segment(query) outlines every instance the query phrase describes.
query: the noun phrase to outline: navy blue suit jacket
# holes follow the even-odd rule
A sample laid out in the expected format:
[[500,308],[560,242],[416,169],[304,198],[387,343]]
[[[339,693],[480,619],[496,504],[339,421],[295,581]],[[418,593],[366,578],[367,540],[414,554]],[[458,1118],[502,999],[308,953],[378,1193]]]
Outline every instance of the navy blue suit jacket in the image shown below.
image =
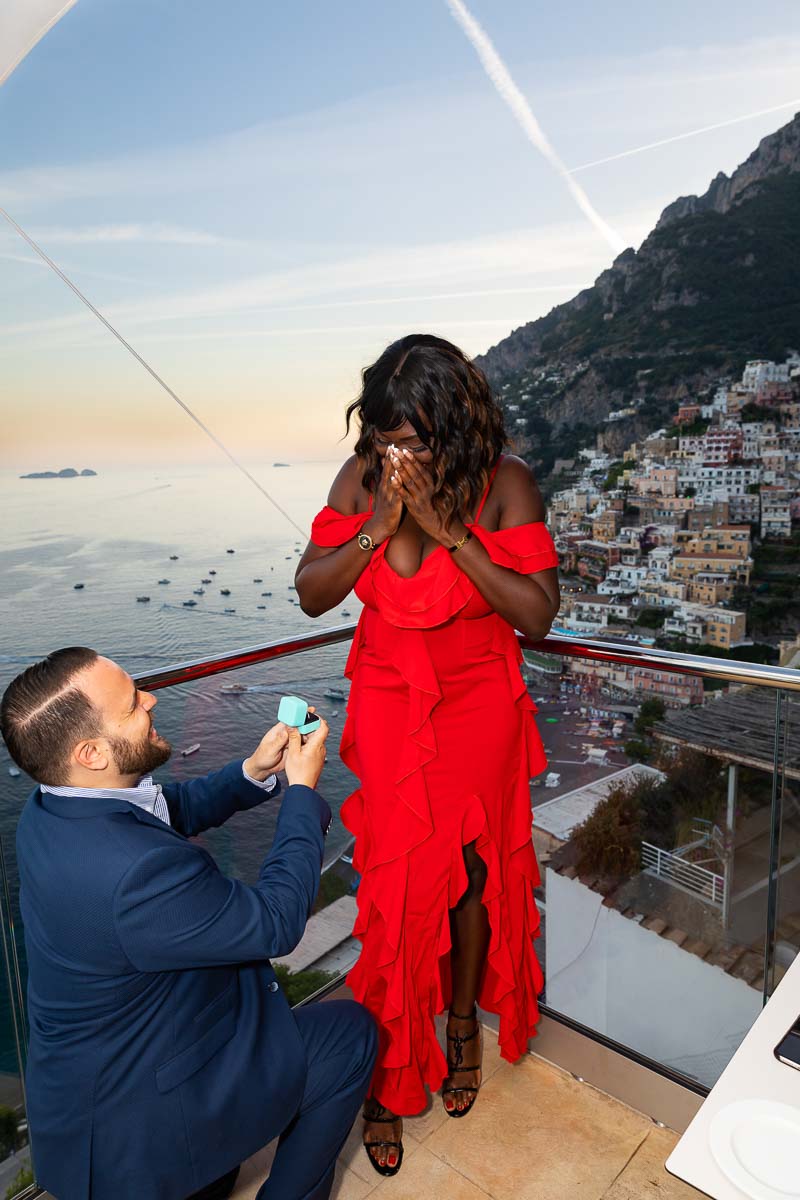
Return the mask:
[[173,828],[130,802],[92,796],[65,798],[36,789],[25,806],[17,831],[22,910],[28,959],[29,1058],[26,1078],[29,1121],[38,1182],[60,1200],[181,1200],[241,1162],[285,1128],[299,1104],[306,1074],[305,1054],[295,1023],[268,959],[290,953],[302,936],[319,884],[327,806],[315,791],[295,784],[285,791],[272,848],[253,887],[222,875],[209,853],[186,839],[264,801],[265,793],[243,778],[241,760],[203,778],[164,787]]

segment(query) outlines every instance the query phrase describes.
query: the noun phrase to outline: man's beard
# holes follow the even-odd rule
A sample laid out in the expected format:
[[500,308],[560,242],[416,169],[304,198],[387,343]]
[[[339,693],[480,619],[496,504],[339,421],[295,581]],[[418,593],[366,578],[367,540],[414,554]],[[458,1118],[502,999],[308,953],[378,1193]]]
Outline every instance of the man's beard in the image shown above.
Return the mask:
[[145,776],[164,764],[169,758],[172,752],[172,745],[160,736],[156,742],[151,740],[148,733],[140,742],[132,742],[125,739],[112,737],[108,739],[119,775],[132,775]]

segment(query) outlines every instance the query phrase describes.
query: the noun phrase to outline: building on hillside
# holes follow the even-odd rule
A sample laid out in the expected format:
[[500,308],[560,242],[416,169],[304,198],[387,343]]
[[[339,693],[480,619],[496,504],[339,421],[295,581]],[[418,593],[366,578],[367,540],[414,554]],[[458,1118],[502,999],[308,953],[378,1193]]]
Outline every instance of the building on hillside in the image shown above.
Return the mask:
[[743,434],[740,427],[731,428],[723,427],[709,429],[702,440],[703,444],[701,449],[702,461],[706,464],[710,465],[731,463],[742,458],[743,454]]
[[735,583],[745,586],[749,584],[752,562],[751,558],[743,559],[737,554],[728,552],[714,553],[677,553],[673,556],[669,570],[669,577],[689,584],[699,573],[709,573],[728,576]]
[[620,561],[620,549],[613,545],[591,540],[584,540],[578,545],[577,562],[577,572],[581,577],[598,584],[606,577],[609,567]]
[[643,607],[666,608],[673,608],[676,604],[688,599],[689,584],[649,575],[641,583],[638,593],[639,601]]
[[708,465],[693,462],[681,464],[679,471],[679,487],[684,491],[690,487],[694,489],[695,498],[701,501],[712,501],[716,499],[728,499],[731,495],[744,494],[750,485],[760,483],[760,466],[730,465]]
[[747,362],[742,375],[742,386],[746,391],[754,393],[760,391],[767,383],[786,383],[789,379],[789,362],[778,364],[770,360],[756,359]]
[[621,526],[622,518],[622,512],[610,507],[592,518],[592,540],[602,542],[609,542],[613,540]]
[[609,567],[608,572],[604,580],[597,585],[597,594],[607,596],[634,596],[638,591],[646,575],[646,566],[642,564],[635,565],[624,562],[620,562]]
[[733,596],[734,584],[730,576],[708,572],[698,572],[687,585],[687,593],[686,598],[689,602],[712,607],[728,603]]
[[696,403],[684,403],[680,405],[676,418],[676,425],[680,426],[689,425],[700,418],[701,412],[701,406]]
[[753,525],[759,522],[760,514],[760,497],[758,493],[748,494],[731,497],[728,505],[731,522],[735,524],[744,524]]
[[676,497],[678,487],[678,471],[674,468],[659,467],[646,464],[646,469],[632,475],[631,483],[635,493],[640,496],[653,495],[661,497]]
[[559,615],[561,622],[571,630],[576,632],[597,633],[606,632],[613,621],[628,621],[631,617],[631,609],[629,604],[620,601],[611,596],[594,593],[585,593],[567,596],[563,599]]
[[671,616],[665,619],[663,630],[665,636],[679,637],[690,643],[712,645],[724,649],[730,649],[745,641],[746,623],[746,614],[734,610],[719,608],[710,608],[705,605],[687,602],[676,607]]
[[730,500],[714,500],[704,503],[698,503],[696,498],[693,502],[693,507],[687,510],[686,519],[686,528],[696,530],[724,525],[735,522],[729,511]]
[[760,531],[762,538],[768,538],[787,539],[791,537],[792,525],[791,503],[793,494],[791,489],[780,486],[762,486],[760,493],[761,506]]
[[632,497],[628,507],[637,512],[640,523],[645,526],[650,525],[658,526],[665,525],[682,526],[693,509],[695,501],[692,497],[681,497],[663,498],[656,496]]
[[590,660],[565,660],[565,672],[581,689],[581,694],[591,698],[600,694],[604,694],[619,698],[631,698],[637,702],[654,697],[662,699],[667,708],[679,708],[703,703],[703,686],[701,678],[658,669],[640,667]]
[[676,553],[699,554],[731,554],[742,559],[749,558],[751,551],[750,525],[737,525],[729,524],[712,527],[707,527],[700,530],[680,530],[676,532],[674,542]]

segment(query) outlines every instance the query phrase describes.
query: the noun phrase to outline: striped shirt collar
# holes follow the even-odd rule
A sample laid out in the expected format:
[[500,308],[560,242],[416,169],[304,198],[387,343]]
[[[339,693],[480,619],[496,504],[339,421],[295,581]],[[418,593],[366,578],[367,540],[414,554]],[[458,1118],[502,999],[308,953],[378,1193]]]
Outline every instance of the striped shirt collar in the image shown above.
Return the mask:
[[41,791],[63,797],[85,797],[88,789],[93,798],[102,799],[123,800],[135,805],[164,821],[167,825],[171,824],[167,805],[162,793],[161,785],[154,782],[152,775],[144,776],[135,788],[97,788],[89,789],[76,787],[40,785]]

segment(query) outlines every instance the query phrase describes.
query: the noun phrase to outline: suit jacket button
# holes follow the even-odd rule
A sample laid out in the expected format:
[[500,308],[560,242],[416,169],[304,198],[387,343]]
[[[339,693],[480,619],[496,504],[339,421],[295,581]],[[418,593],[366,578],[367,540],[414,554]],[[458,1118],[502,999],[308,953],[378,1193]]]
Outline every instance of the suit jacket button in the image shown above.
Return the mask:
[[269,984],[269,992],[277,992],[279,989],[279,984],[275,981],[271,981]]

